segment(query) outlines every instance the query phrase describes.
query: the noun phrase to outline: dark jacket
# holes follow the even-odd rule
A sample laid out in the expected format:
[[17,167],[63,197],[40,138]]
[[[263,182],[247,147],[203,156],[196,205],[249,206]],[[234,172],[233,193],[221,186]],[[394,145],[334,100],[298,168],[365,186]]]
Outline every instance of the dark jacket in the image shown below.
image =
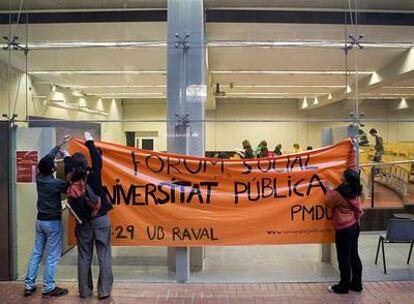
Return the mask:
[[[68,187],[68,182],[57,179],[52,175],[47,176],[43,176],[41,173],[36,176],[36,185],[38,198],[37,201],[37,211],[38,209],[37,219],[42,221],[61,220],[61,213],[62,209],[61,202],[61,193],[66,191]],[[55,146],[44,158],[50,158],[54,160],[56,156],[59,151],[59,147]],[[70,158],[66,157],[64,160],[66,170],[70,162]]]
[[244,150],[244,157],[242,158],[246,159],[250,159],[254,158],[253,150],[250,147],[250,149],[248,148]]
[[102,185],[102,159],[101,155],[96,148],[93,141],[86,141],[85,144],[89,151],[90,156],[92,163],[92,167],[90,172],[87,178],[87,184],[92,188],[93,192],[101,198],[101,207],[98,212],[97,216],[101,216],[107,214],[107,212],[113,208],[112,205],[107,198],[104,189]]

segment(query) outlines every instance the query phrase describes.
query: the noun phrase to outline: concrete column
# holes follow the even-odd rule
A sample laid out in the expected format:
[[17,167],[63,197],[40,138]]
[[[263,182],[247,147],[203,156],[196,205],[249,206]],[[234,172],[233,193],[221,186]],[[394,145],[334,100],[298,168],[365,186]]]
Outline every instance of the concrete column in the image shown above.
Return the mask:
[[[204,122],[206,94],[206,63],[204,43],[204,9],[202,0],[168,0],[167,71],[167,93],[168,97],[167,108],[168,117],[167,130],[167,148],[169,152],[200,156],[204,156]],[[189,278],[190,264],[191,260],[191,268],[195,270],[201,270],[203,265],[203,249],[191,250],[191,259],[189,247],[179,247],[174,250],[168,249],[168,257],[169,269],[176,271],[177,282],[186,282]],[[175,267],[171,264],[175,261]]]

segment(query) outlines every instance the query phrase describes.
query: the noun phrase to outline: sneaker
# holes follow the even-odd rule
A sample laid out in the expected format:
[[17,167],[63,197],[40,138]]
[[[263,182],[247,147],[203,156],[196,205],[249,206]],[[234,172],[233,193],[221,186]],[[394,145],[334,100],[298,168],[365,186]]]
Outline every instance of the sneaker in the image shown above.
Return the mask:
[[54,289],[48,292],[44,293],[42,293],[42,298],[46,298],[59,297],[64,296],[68,294],[68,289],[64,288],[61,288],[57,286]]
[[25,288],[24,292],[24,296],[27,297],[31,296],[36,290],[37,288],[35,287],[31,289],[27,289]]
[[349,291],[346,289],[342,287],[338,284],[334,284],[336,285],[332,285],[328,287],[328,291],[332,293],[341,294],[347,294]]

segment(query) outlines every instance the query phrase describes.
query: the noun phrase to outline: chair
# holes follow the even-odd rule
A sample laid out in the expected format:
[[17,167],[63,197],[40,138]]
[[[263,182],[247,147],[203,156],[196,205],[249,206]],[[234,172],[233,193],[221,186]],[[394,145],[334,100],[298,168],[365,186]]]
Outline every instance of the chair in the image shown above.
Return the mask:
[[385,235],[380,234],[376,253],[375,264],[377,264],[379,253],[380,247],[381,245],[383,260],[384,274],[386,274],[386,263],[384,247],[384,243],[411,243],[407,261],[409,265],[411,256],[414,243],[414,219],[392,218],[388,221],[387,231]]

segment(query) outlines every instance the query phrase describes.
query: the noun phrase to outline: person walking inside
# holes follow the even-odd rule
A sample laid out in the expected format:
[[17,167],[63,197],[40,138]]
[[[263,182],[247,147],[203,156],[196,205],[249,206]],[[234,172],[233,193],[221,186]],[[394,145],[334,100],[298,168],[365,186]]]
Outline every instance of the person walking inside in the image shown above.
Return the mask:
[[68,190],[68,201],[83,223],[77,223],[75,230],[78,246],[78,281],[79,293],[81,298],[89,298],[92,294],[93,288],[93,284],[91,267],[93,255],[93,248],[95,244],[99,267],[99,275],[97,287],[99,299],[104,299],[110,297],[113,284],[112,259],[111,252],[111,225],[109,217],[107,214],[113,207],[107,198],[102,183],[102,158],[95,146],[93,137],[89,132],[85,132],[85,144],[88,149],[92,163],[92,167],[89,167],[85,156],[81,153],[75,153],[71,158],[71,164],[72,168],[71,173],[67,176],[71,184]]
[[[44,254],[46,254],[45,264],[43,278],[43,287],[42,298],[60,297],[68,294],[68,289],[62,288],[57,286],[55,280],[55,276],[57,268],[62,252],[62,233],[61,214],[62,210],[61,199],[61,193],[66,191],[68,187],[68,182],[54,178],[55,166],[55,159],[61,148],[70,138],[66,137],[62,143],[56,146],[45,156],[39,162],[37,168],[36,184],[37,194],[37,214],[35,242],[32,255],[29,260],[28,267],[24,283],[24,296],[28,297],[36,291],[36,283],[38,268]],[[66,170],[70,162],[70,158],[65,156],[64,161]]]
[[379,137],[377,130],[374,128],[372,128],[369,132],[371,136],[373,136],[375,139],[375,147],[374,145],[375,154],[373,160],[375,162],[381,162],[382,160],[382,155],[383,155],[385,151],[384,146],[383,139],[380,135]]
[[350,169],[344,171],[342,178],[342,183],[335,189],[329,186],[325,198],[325,205],[333,209],[332,220],[336,231],[335,238],[337,257],[340,273],[340,279],[339,283],[328,287],[329,291],[334,293],[343,294],[348,293],[350,290],[358,292],[362,291],[362,264],[358,252],[358,240],[360,232],[359,220],[363,213],[361,206],[360,197],[362,190],[359,173]]

